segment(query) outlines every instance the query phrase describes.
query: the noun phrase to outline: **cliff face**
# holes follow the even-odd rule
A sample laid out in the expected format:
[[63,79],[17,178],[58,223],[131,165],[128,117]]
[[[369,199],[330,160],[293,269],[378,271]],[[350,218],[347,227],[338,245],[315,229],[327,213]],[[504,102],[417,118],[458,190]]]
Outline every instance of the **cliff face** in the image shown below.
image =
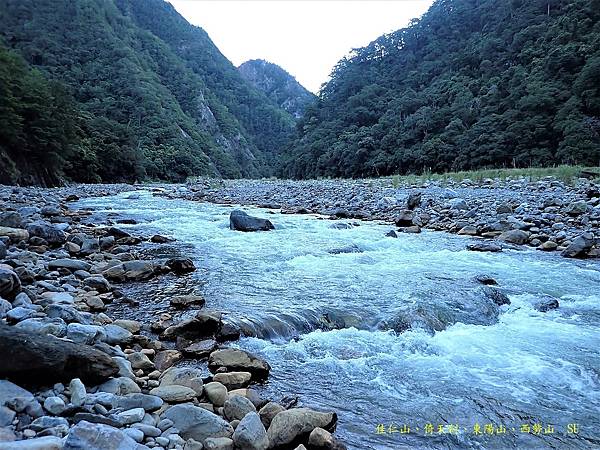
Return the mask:
[[241,75],[255,87],[263,92],[281,108],[293,115],[297,119],[302,117],[307,106],[316,100],[316,96],[303,87],[295,78],[283,69],[275,64],[262,60],[258,59],[256,60],[250,60],[240,65],[238,69]]

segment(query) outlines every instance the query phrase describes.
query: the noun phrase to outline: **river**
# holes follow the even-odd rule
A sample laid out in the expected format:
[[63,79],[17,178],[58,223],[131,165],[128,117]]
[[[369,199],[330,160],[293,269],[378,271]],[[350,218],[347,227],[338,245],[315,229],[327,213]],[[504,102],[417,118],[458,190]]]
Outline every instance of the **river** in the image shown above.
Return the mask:
[[[402,234],[396,239],[384,236],[392,227],[386,224],[348,220],[335,222],[312,216],[281,214],[255,208],[243,208],[251,214],[271,219],[277,229],[271,232],[245,233],[230,231],[228,217],[233,207],[167,199],[147,191],[81,200],[77,205],[95,210],[92,220],[108,215],[138,220],[137,225],[121,225],[136,234],[160,233],[176,237],[182,253],[196,261],[198,289],[207,299],[207,308],[224,311],[248,334],[235,345],[263,355],[273,367],[268,384],[260,389],[270,398],[296,393],[304,406],[337,411],[340,417],[337,434],[352,449],[454,449],[555,448],[586,449],[600,447],[600,264],[596,261],[575,261],[529,249],[515,249],[497,253],[481,253],[464,250],[468,238],[441,233]],[[385,323],[407,304],[434,311],[447,303],[445,299],[473,295],[476,284],[471,280],[482,273],[494,278],[511,300],[490,323],[449,323],[443,331],[412,329],[400,334],[386,328]],[[559,300],[560,308],[544,313],[532,308],[536,301],[549,294]],[[331,226],[340,222],[356,225],[344,230]]]

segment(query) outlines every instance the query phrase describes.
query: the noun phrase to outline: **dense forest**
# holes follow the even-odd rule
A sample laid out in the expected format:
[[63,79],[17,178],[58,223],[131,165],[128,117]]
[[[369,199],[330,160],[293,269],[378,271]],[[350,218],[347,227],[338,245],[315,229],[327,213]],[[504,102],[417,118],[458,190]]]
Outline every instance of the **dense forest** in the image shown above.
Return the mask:
[[380,37],[365,48],[356,49],[337,64],[317,103],[308,109],[298,125],[298,136],[289,147],[282,170],[282,175],[294,177],[338,176],[355,177],[426,171],[439,172],[490,167],[546,166],[560,163],[600,165],[600,0],[437,0],[426,14],[406,28]]
[[239,73],[255,87],[263,92],[272,100],[283,109],[287,111],[296,118],[301,118],[306,108],[316,100],[316,96],[303,87],[293,76],[277,65],[261,59],[256,59],[247,61],[238,67]]
[[5,0],[0,3],[0,138],[0,183],[55,184],[63,177],[77,181],[135,181],[147,178],[180,181],[191,175],[209,175],[227,177],[256,177],[272,174],[281,150],[293,130],[295,118],[240,76],[237,70],[218,50],[204,31],[187,23],[170,4],[160,0]]
[[252,60],[236,68],[220,53],[203,29],[191,25],[164,0],[3,0],[0,6],[0,183],[55,185],[64,180],[91,182],[140,181],[150,179],[181,181],[196,174],[230,178],[278,175],[297,178],[327,176],[356,177],[500,167],[523,167],[565,164],[600,165],[600,0],[436,0],[428,12],[405,28],[383,36],[339,61],[317,99],[284,70],[263,60]]

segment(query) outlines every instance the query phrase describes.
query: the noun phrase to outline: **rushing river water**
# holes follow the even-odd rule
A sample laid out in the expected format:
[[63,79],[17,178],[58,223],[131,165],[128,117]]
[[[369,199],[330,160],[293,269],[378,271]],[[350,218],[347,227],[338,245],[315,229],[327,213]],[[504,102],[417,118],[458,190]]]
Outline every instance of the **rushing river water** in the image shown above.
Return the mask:
[[[137,219],[139,224],[127,227],[140,234],[163,233],[177,238],[183,252],[201,269],[192,276],[205,283],[200,291],[207,299],[207,308],[224,311],[248,333],[237,345],[265,356],[273,367],[269,383],[262,389],[273,398],[296,393],[304,406],[336,410],[339,415],[338,435],[353,449],[459,449],[556,448],[581,449],[600,448],[600,263],[591,261],[574,261],[532,250],[510,250],[495,254],[464,251],[467,239],[442,233],[403,234],[396,239],[384,236],[392,226],[366,222],[348,229],[333,229],[334,222],[309,216],[280,215],[254,208],[245,208],[249,213],[268,218],[277,226],[273,232],[243,233],[228,230],[231,207],[166,199],[145,192],[79,201],[79,207],[92,207],[100,216],[109,213]],[[445,300],[473,294],[473,277],[482,273],[494,277],[511,301],[490,324],[448,323],[446,329],[431,334],[418,328],[398,334],[383,325],[408,304],[435,311]],[[559,299],[559,309],[544,313],[532,308],[535,302],[548,294]],[[411,433],[399,433],[406,424]]]

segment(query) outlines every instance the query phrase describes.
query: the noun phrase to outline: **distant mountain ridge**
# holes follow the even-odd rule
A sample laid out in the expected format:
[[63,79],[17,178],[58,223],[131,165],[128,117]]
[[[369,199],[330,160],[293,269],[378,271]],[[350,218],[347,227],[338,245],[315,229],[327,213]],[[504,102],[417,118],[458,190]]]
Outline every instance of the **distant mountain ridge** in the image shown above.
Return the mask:
[[[0,153],[0,183],[53,184],[63,177],[77,181],[133,181],[147,178],[180,181],[190,176],[255,177],[271,175],[293,130],[294,117],[245,80],[215,46],[204,30],[189,24],[169,3],[159,0],[6,0],[0,3],[0,53],[19,67],[22,74],[30,72],[38,75],[16,77],[8,71],[0,71],[0,91],[10,95],[9,109],[0,110]],[[63,133],[58,122],[37,120],[43,106],[30,100],[32,84],[24,85],[25,81],[59,86],[48,90],[62,96],[70,108],[69,133]],[[31,141],[33,131],[48,127],[36,142]],[[27,148],[31,156],[23,159],[23,148]]]
[[315,101],[317,97],[303,86],[291,75],[281,67],[273,63],[260,59],[253,59],[245,62],[238,67],[240,74],[255,87],[263,92],[280,107],[290,113],[296,118],[302,117],[307,106]]

